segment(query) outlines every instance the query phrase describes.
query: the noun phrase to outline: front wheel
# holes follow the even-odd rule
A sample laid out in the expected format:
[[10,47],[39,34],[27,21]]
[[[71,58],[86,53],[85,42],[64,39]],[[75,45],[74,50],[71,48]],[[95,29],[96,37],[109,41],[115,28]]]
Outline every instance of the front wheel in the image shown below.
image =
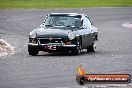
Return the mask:
[[81,51],[80,50],[77,46],[76,49],[72,51],[72,54],[75,55],[79,55]]
[[72,54],[75,55],[79,55],[81,51],[82,46],[81,41],[81,40],[80,38],[77,42],[77,46],[76,46],[75,50],[72,50]]

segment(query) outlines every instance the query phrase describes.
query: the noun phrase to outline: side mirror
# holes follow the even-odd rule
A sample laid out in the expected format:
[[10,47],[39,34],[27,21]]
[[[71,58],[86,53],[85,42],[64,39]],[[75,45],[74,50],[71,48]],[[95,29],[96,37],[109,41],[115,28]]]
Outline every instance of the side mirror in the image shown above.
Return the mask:
[[81,29],[84,29],[83,25],[82,27],[81,25]]

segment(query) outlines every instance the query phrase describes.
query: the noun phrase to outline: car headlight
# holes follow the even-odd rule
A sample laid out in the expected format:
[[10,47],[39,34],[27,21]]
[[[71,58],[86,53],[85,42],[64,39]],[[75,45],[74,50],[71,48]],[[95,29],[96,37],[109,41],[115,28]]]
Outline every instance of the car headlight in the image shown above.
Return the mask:
[[32,43],[36,44],[37,43],[36,39],[36,35],[32,33],[30,33],[29,38],[29,42]]
[[69,33],[68,36],[69,40],[73,40],[75,38],[75,34],[71,33]]
[[30,38],[36,38],[36,34],[35,34],[31,32],[30,33]]
[[37,36],[35,35],[30,35],[30,38],[35,38]]

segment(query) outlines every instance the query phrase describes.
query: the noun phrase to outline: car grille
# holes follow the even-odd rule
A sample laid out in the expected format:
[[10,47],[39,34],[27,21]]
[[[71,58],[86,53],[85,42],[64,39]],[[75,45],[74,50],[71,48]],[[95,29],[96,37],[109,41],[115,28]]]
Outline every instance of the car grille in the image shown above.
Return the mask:
[[64,41],[62,38],[51,38],[53,39],[47,38],[38,38],[39,42],[40,40],[40,44],[55,43],[60,43]]

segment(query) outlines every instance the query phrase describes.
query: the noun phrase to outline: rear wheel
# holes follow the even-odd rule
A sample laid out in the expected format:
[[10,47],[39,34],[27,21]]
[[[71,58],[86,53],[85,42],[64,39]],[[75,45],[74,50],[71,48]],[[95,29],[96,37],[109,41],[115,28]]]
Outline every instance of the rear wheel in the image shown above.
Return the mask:
[[28,46],[28,49],[29,55],[36,56],[38,53],[39,52],[37,48],[36,47]]
[[91,45],[87,48],[87,52],[95,52],[96,50],[96,42],[94,41],[95,42],[91,44],[93,45]]

